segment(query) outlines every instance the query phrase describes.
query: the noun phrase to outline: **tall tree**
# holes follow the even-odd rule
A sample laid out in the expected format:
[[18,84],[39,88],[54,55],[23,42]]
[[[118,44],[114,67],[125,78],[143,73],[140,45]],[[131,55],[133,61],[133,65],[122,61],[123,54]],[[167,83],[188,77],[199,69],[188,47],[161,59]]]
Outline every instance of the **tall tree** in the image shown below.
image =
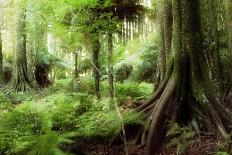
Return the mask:
[[157,4],[158,6],[158,20],[159,43],[159,71],[161,76],[161,80],[163,80],[165,76],[167,66],[167,62],[171,51],[172,35],[172,4],[171,0],[164,1],[162,0],[158,0]]
[[112,99],[114,96],[114,84],[113,69],[113,39],[112,32],[109,32],[108,35],[108,73],[109,89],[109,94]]
[[172,16],[172,0],[168,0],[164,2],[164,11],[163,16],[164,20],[163,18],[164,24],[164,37],[165,51],[167,59],[170,54],[171,50],[172,38],[172,23],[173,25]]
[[[208,130],[212,132],[216,130],[220,133],[222,137],[226,137],[227,133],[231,131],[232,117],[232,113],[224,104],[220,103],[220,99],[208,74],[206,62],[203,51],[203,41],[201,31],[201,22],[199,5],[199,0],[173,0],[173,34],[172,49],[174,53],[174,57],[169,58],[167,72],[163,80],[154,94],[151,98],[137,109],[138,110],[146,113],[146,115],[150,121],[150,127],[148,133],[147,140],[146,155],[153,155],[159,151],[161,141],[165,134],[166,124],[168,120],[173,120],[183,124],[186,124],[193,119],[197,120],[197,123],[204,127]],[[203,120],[197,117],[200,116],[194,114],[194,109],[198,109],[207,120]],[[203,107],[201,100],[205,100],[207,103],[207,108]],[[209,121],[213,128],[206,125]]]
[[14,65],[13,74],[10,82],[5,88],[5,90],[7,93],[13,91],[27,91],[31,90],[32,86],[31,82],[29,80],[27,70],[27,65],[26,46],[26,10],[25,5],[22,0],[18,5],[17,17],[16,40],[16,46],[14,51],[13,54],[14,59],[13,60]]
[[93,70],[93,74],[95,81],[95,93],[98,99],[100,98],[100,73],[99,58],[100,49],[99,34],[93,34],[92,41],[92,62]]
[[158,25],[159,41],[158,40],[159,44],[159,66],[160,78],[162,81],[165,75],[166,67],[166,59],[165,46],[165,42],[164,25],[164,20],[163,16],[164,12],[164,4],[163,0],[159,0],[158,3],[158,21],[157,19]]

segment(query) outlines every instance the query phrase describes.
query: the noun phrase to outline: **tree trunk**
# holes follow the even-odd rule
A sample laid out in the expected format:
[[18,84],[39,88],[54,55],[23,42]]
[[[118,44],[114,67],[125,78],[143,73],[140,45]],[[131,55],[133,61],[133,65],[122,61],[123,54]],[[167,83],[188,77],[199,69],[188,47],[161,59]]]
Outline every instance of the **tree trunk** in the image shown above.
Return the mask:
[[[227,27],[228,31],[228,46],[231,63],[231,67],[232,65],[232,30],[231,32],[232,26],[232,0],[226,0],[227,15],[227,19],[228,29]],[[229,71],[232,73],[232,70]],[[231,73],[231,77],[232,79],[232,75]]]
[[226,0],[227,19],[227,23],[228,39],[228,48],[230,59],[230,63],[229,78],[225,94],[224,99],[231,107],[232,97],[232,30],[231,32],[232,28],[232,0]]
[[100,99],[100,73],[99,62],[99,58],[100,44],[98,36],[97,36],[93,38],[92,53],[93,51],[92,55],[93,71],[93,73],[95,81],[95,93],[98,99]]
[[[160,145],[162,139],[165,133],[165,125],[166,121],[169,117],[168,114],[174,113],[168,110],[170,110],[170,100],[174,101],[177,98],[173,96],[174,92],[177,88],[177,85],[180,75],[179,71],[181,66],[179,64],[181,59],[181,55],[182,43],[181,45],[182,40],[181,33],[182,27],[181,8],[181,4],[179,0],[174,0],[173,3],[174,7],[173,8],[173,20],[174,18],[173,27],[174,28],[173,35],[173,48],[175,55],[176,53],[174,60],[175,68],[174,68],[171,76],[168,81],[166,86],[162,92],[157,104],[153,109],[151,115],[151,123],[148,135],[148,137],[146,149],[146,155],[153,155],[158,152]],[[173,105],[173,109],[178,106],[177,105]]]
[[171,51],[172,37],[172,26],[173,22],[172,17],[172,0],[166,0],[164,4],[164,11],[163,15],[164,19],[163,18],[164,22],[164,39],[165,49],[166,57],[168,60],[168,56],[169,56]]
[[32,87],[32,85],[30,81],[29,80],[27,72],[27,66],[26,47],[26,10],[23,8],[19,8],[18,12],[17,21],[16,39],[17,39],[16,43],[16,47],[14,51],[14,63],[13,61],[15,68],[14,66],[13,74],[11,80],[11,81],[4,89],[6,93],[10,93],[12,91],[30,91]]
[[[203,115],[210,116],[209,120],[207,119],[215,128],[217,132],[221,134],[222,137],[226,137],[227,132],[231,131],[232,117],[231,111],[222,104],[220,102],[214,87],[208,75],[206,61],[204,57],[202,42],[201,26],[199,8],[199,0],[173,0],[173,35],[172,48],[174,55],[173,60],[169,59],[168,68],[164,78],[157,90],[151,98],[137,109],[138,110],[144,112],[150,121],[150,126],[147,138],[146,155],[153,155],[158,152],[165,134],[167,121],[173,120],[185,125],[194,118],[200,122],[197,122],[203,126],[206,125],[205,121],[198,119],[196,113],[194,116],[194,109],[199,109],[202,111]],[[199,94],[198,96],[199,90],[203,90],[199,96],[206,96],[202,98],[207,101],[208,108],[203,108],[199,100],[198,102]],[[212,131],[212,128],[207,130]]]
[[160,64],[159,64],[161,79],[161,81],[164,80],[165,75],[167,67],[167,64],[171,50],[172,36],[172,4],[171,0],[167,0],[165,3],[163,0],[159,0],[158,3],[158,24],[159,40],[159,60]]
[[164,20],[163,16],[164,10],[164,5],[162,0],[159,0],[158,3],[158,21],[157,19],[158,23],[158,27],[159,39],[158,44],[159,42],[158,48],[159,46],[159,61],[160,75],[161,81],[163,80],[165,75],[166,69],[166,59],[165,46],[165,42],[164,25]]
[[223,79],[222,74],[222,69],[220,60],[219,49],[219,40],[218,27],[217,14],[215,6],[215,1],[209,1],[209,12],[211,25],[211,30],[213,34],[213,45],[212,58],[213,72],[212,70],[213,75],[215,78],[218,84],[220,93],[223,93],[224,91]]
[[108,35],[108,72],[109,88],[109,94],[112,99],[114,96],[114,84],[113,69],[113,37],[111,32],[109,32]]
[[74,78],[77,79],[79,78],[78,69],[78,54],[75,50],[74,55],[75,65],[74,63],[75,67],[74,65],[75,68],[74,73]]

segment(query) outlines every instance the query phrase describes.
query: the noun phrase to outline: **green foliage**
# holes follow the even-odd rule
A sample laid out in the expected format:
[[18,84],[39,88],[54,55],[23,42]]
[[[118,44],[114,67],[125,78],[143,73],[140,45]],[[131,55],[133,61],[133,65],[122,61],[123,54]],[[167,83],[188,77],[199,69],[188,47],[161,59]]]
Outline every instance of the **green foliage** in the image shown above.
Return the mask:
[[52,94],[52,92],[62,91],[65,92],[74,90],[73,89],[73,84],[72,86],[73,82],[73,79],[69,78],[65,78],[67,79],[62,79],[56,80],[56,81],[52,87],[50,87],[49,92],[50,90]]
[[91,94],[95,94],[95,87],[94,78],[92,77],[83,77],[85,78],[81,78],[80,81],[80,89],[79,87],[80,92]]
[[174,146],[177,147],[177,153],[180,154],[184,153],[190,144],[191,145],[193,142],[193,138],[195,137],[196,133],[188,128],[186,127],[181,127],[178,123],[172,122],[171,121],[168,127],[168,132],[167,130],[166,137],[172,138],[171,139],[169,143],[168,142],[168,147]]
[[64,154],[59,148],[62,143],[70,143],[69,137],[88,138],[102,137],[103,138],[117,136],[121,131],[122,123],[129,124],[143,124],[143,117],[141,114],[128,112],[122,113],[123,119],[120,119],[115,109],[115,104],[110,98],[104,98],[98,102],[94,101],[92,96],[82,93],[55,93],[43,98],[36,97],[31,101],[25,101],[13,107],[10,103],[10,101],[2,95],[0,99],[8,104],[0,103],[0,108],[2,112],[0,116],[0,149],[2,154],[19,154],[37,155],[41,154],[48,155],[57,155]]
[[67,3],[73,6],[78,8],[85,7],[93,7],[93,6],[97,5],[97,0],[77,0],[79,1],[73,0],[67,0]]
[[226,152],[218,152],[214,155],[230,155]]
[[8,94],[7,98],[12,102],[10,103],[17,104],[21,103],[25,101],[30,101],[34,99],[35,98],[35,94],[30,93],[26,92],[13,92],[9,94]]
[[74,121],[73,120],[91,109],[93,102],[92,98],[89,96],[85,94],[81,93],[74,93],[70,94],[66,94],[68,95],[62,94],[61,94],[52,97],[54,100],[54,104],[55,104],[52,111],[52,116],[51,116],[53,124],[53,128],[56,130],[58,130],[61,132],[72,130],[74,129],[75,125]]
[[115,110],[113,111],[92,111],[88,112],[81,116],[76,119],[77,129],[78,136],[83,137],[91,138],[98,137],[104,137],[102,138],[110,137],[120,134],[122,123],[127,124],[142,124],[143,122],[143,116],[137,113],[123,113],[123,120],[120,119],[116,111]]
[[130,64],[122,62],[123,63],[118,63],[115,67],[115,77],[116,81],[118,81],[122,82],[129,78],[130,75],[133,69],[133,66]]
[[25,104],[18,105],[13,109],[8,111],[1,116],[0,127],[0,150],[4,153],[15,153],[27,150],[30,147],[34,144],[38,142],[37,139],[39,136],[49,131],[51,123],[49,119],[48,114],[43,112],[45,109],[37,105],[30,103],[23,103]]
[[40,136],[38,140],[38,143],[32,147],[31,151],[30,151],[26,154],[31,155],[65,155],[67,154],[63,152],[59,149],[58,149],[60,144],[66,142],[64,143],[71,142],[70,140],[64,139],[66,138],[61,136],[63,135],[58,135],[57,133],[53,132],[49,132],[44,135]]
[[126,83],[122,83],[124,84],[117,83],[115,88],[116,94],[116,98],[117,96],[120,100],[124,100],[126,96],[127,97],[131,97],[135,100],[137,101],[141,101],[147,99],[152,92],[152,86],[151,84],[141,83],[128,82]]
[[0,105],[1,105],[7,102],[8,104],[9,100],[5,95],[6,94],[0,93]]
[[139,82],[143,81],[150,82],[152,83],[154,80],[155,75],[154,74],[156,73],[154,67],[154,65],[148,62],[143,62],[139,64],[138,64],[134,70],[133,69],[132,74],[130,78],[130,79],[134,81]]

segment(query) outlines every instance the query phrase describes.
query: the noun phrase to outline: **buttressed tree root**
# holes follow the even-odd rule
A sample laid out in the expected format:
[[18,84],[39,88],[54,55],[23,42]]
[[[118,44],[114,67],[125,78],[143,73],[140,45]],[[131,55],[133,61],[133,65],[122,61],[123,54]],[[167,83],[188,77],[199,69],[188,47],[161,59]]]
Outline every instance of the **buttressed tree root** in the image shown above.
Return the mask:
[[[203,55],[200,18],[199,9],[199,0],[173,0],[173,35],[172,50],[174,54],[170,62],[167,66],[165,77],[152,97],[137,109],[139,111],[145,113],[150,123],[146,140],[146,155],[153,155],[159,152],[160,147],[165,134],[167,123],[170,120],[174,120],[180,123],[185,124],[190,123],[192,119],[196,120],[200,130],[207,130],[212,132],[217,131],[221,137],[226,137],[227,133],[231,131],[232,119],[232,112],[222,103],[220,101],[219,93],[214,92],[214,87],[212,82],[207,74],[206,61]],[[209,115],[209,120],[203,120],[199,118],[199,115],[196,115],[196,108],[206,119]],[[205,100],[204,106],[199,99],[200,98]]]

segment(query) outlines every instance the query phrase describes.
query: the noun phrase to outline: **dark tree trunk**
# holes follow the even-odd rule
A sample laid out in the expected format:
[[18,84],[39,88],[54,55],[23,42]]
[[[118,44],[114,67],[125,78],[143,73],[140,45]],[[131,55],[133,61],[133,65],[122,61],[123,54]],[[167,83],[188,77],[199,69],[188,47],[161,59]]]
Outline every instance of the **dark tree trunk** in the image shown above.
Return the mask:
[[74,62],[75,60],[74,65],[75,68],[74,73],[74,78],[77,79],[79,78],[78,69],[78,53],[76,52],[74,52]]
[[209,1],[209,8],[210,20],[212,24],[211,29],[212,34],[213,32],[213,41],[212,58],[212,63],[213,67],[212,69],[213,75],[215,78],[218,84],[220,93],[223,93],[224,91],[223,78],[222,73],[222,69],[220,60],[219,49],[219,36],[218,27],[217,14],[215,6],[216,2],[214,1]]
[[17,41],[16,43],[16,47],[14,51],[14,68],[12,77],[10,82],[4,89],[6,93],[8,93],[12,91],[30,91],[32,87],[32,85],[30,81],[29,80],[27,70],[27,66],[26,47],[26,10],[21,8],[19,8],[17,19],[17,26],[16,37]]
[[230,68],[228,72],[229,72],[229,79],[226,87],[224,99],[231,107],[232,97],[232,30],[231,32],[232,28],[232,0],[226,0],[227,19],[227,24],[228,40],[228,48],[230,59]]
[[93,73],[95,81],[95,93],[98,99],[100,98],[100,73],[99,60],[100,44],[98,36],[93,38],[92,53],[93,70]]
[[114,84],[113,69],[113,37],[111,32],[109,32],[108,35],[108,72],[109,88],[109,94],[112,99],[114,96]]

